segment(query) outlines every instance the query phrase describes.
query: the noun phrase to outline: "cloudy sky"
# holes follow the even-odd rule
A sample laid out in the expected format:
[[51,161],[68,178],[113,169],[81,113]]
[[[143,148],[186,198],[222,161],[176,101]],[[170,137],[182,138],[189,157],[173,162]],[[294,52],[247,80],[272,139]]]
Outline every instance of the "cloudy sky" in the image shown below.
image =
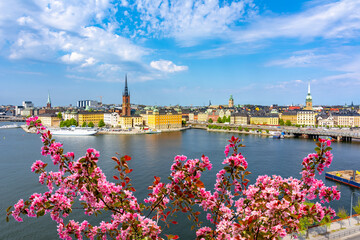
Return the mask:
[[155,105],[207,105],[210,99],[213,104],[226,104],[232,93],[236,104],[278,104],[283,105],[304,104],[309,81],[314,104],[360,104],[360,0],[316,0],[312,1],[258,0],[114,0],[14,0],[0,2],[0,104],[20,105],[23,100],[31,100],[38,106],[45,106],[49,90],[53,106],[75,105],[76,101],[86,99],[99,100],[101,95],[104,103],[120,103],[125,77],[127,73],[132,103]]

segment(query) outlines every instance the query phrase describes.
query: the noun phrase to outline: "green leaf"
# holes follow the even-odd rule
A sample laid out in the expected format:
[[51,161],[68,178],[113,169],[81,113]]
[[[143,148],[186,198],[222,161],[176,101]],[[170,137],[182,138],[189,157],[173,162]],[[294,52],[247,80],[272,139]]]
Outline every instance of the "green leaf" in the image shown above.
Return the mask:
[[12,207],[13,206],[9,206],[6,210],[6,212],[9,212]]
[[37,212],[37,217],[43,216],[45,214],[45,210],[43,209]]

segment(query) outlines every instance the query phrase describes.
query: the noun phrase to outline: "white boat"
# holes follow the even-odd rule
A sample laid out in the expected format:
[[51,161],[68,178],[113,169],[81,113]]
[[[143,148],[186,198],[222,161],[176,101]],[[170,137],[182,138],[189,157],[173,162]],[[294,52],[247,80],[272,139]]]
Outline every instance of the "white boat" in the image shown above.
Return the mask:
[[86,136],[95,135],[97,132],[97,130],[92,128],[81,128],[72,127],[68,128],[64,128],[52,130],[50,130],[53,135],[79,136]]
[[145,133],[148,134],[152,134],[161,133],[161,130],[146,130]]
[[16,124],[11,124],[13,125],[6,125],[0,126],[0,129],[8,129],[15,128],[19,128],[20,126]]

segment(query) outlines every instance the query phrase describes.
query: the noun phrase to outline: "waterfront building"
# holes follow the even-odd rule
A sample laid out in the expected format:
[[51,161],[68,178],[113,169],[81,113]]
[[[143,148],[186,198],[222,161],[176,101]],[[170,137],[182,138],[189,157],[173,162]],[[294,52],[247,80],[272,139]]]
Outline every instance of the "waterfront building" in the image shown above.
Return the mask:
[[[218,110],[208,109],[207,112],[207,121],[209,121],[209,119],[212,119],[213,122],[216,122],[219,117],[221,118],[220,116],[220,112],[223,110]],[[224,112],[221,113],[224,115]]]
[[87,124],[91,122],[95,124],[93,125],[98,125],[98,124],[100,120],[104,120],[104,112],[87,111],[83,111],[78,113],[78,123],[80,126],[85,122]]
[[15,106],[15,115],[21,115],[22,111],[24,108],[23,106]]
[[232,95],[230,95],[229,103],[228,106],[229,108],[233,108],[234,106],[234,100]]
[[27,117],[28,116],[34,116],[38,115],[38,110],[34,108],[23,108],[21,111],[21,116]]
[[189,121],[192,122],[197,122],[198,120],[198,113],[200,112],[192,112],[194,113],[189,113]]
[[312,103],[312,97],[310,91],[310,82],[308,85],[308,93],[306,97],[306,102],[305,100],[306,104],[306,108],[305,106],[304,110],[313,110]]
[[202,122],[207,122],[208,120],[208,114],[209,116],[208,112],[199,112],[198,114],[198,118],[197,122],[201,123]]
[[312,126],[316,125],[316,113],[313,111],[307,110],[297,111],[297,124],[301,125]]
[[182,114],[182,121],[188,122],[189,120],[190,109],[183,109],[181,110]]
[[161,130],[162,129],[166,129],[181,128],[182,126],[182,115],[181,111],[169,110],[162,109],[158,110],[159,109],[154,109],[153,111],[149,111],[147,112],[148,126],[152,129],[157,129]]
[[138,114],[134,114],[133,116],[132,114],[132,121],[133,127],[139,126],[143,126],[144,124],[144,122],[142,116]]
[[131,116],[120,116],[118,119],[118,125],[121,126],[122,129],[128,129],[133,127],[133,120]]
[[279,118],[283,120],[285,124],[286,121],[290,121],[292,125],[293,124],[297,124],[297,112],[295,111],[291,111],[287,112],[284,112],[279,114]]
[[360,115],[356,112],[342,112],[338,113],[333,113],[335,125],[341,126],[356,127],[360,126]]
[[38,115],[38,118],[44,126],[49,127],[59,127],[61,119],[58,118],[56,114],[41,114],[43,115]]
[[65,120],[75,119],[78,123],[79,121],[78,112],[74,109],[72,111],[68,110],[62,113],[64,121]]
[[279,119],[278,115],[274,114],[270,114],[266,115],[254,115],[250,117],[250,124],[254,124],[271,125],[279,125]]
[[118,126],[119,122],[119,117],[120,117],[119,113],[115,112],[111,112],[113,113],[104,113],[104,123],[109,126],[115,127]]
[[249,124],[249,115],[248,117],[247,113],[243,112],[234,112],[236,113],[232,113],[230,117],[230,124],[243,125]]
[[333,127],[335,124],[334,118],[330,112],[329,116],[328,114],[319,114],[317,117],[317,124],[320,126],[325,127],[330,126],[328,127]]

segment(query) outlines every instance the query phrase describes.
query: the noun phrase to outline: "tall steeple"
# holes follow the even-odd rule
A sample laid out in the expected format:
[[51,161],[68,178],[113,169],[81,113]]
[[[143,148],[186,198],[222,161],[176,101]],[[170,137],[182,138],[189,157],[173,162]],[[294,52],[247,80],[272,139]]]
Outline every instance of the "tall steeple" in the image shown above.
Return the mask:
[[127,73],[125,76],[125,87],[124,91],[123,96],[129,96],[128,88],[127,83]]
[[308,93],[306,97],[306,105],[305,110],[310,110],[314,109],[312,107],[312,97],[310,91],[310,81],[308,84]]
[[51,108],[51,103],[50,94],[48,91],[48,97],[47,104],[47,108]]
[[125,88],[123,94],[122,101],[123,99],[122,106],[122,116],[131,116],[131,109],[130,98],[130,94],[128,90],[127,81],[127,75],[125,75]]

